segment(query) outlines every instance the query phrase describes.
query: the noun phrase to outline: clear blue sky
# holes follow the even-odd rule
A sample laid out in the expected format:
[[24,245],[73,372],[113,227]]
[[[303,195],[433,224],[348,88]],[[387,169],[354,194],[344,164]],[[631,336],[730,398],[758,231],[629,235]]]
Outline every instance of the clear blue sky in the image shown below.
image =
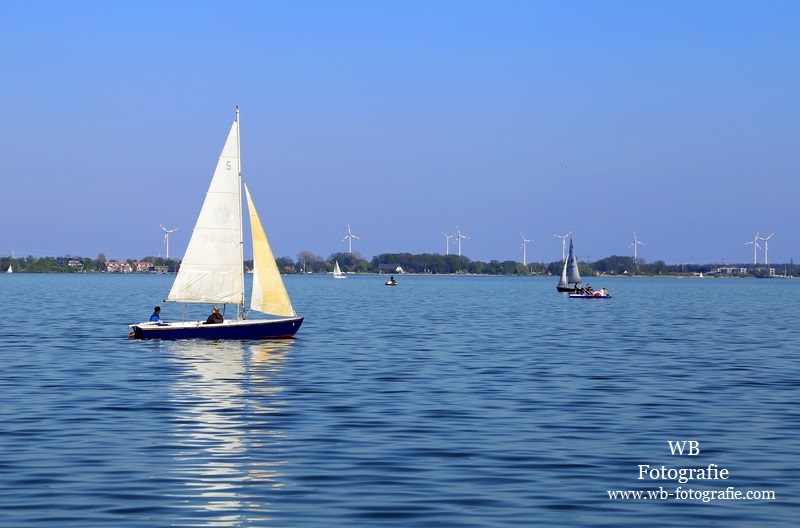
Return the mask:
[[800,182],[800,2],[484,1],[120,2],[59,1],[5,2],[0,19],[0,142],[1,164],[0,255],[39,256],[75,255],[126,259],[165,254],[159,223],[171,228],[170,255],[182,256],[237,105],[241,107],[243,168],[276,254],[294,258],[305,249],[322,256],[346,249],[347,223],[359,237],[352,248],[367,258],[387,252],[445,252],[445,238],[458,224],[466,236],[461,252],[473,260],[522,260],[520,231],[529,239],[528,260],[550,262],[561,258],[560,235],[572,230],[580,258],[594,260],[612,255],[630,255],[634,230],[643,242],[638,255],[649,262],[752,262],[754,233],[775,233],[768,246],[771,263],[800,259],[800,234],[797,217]]

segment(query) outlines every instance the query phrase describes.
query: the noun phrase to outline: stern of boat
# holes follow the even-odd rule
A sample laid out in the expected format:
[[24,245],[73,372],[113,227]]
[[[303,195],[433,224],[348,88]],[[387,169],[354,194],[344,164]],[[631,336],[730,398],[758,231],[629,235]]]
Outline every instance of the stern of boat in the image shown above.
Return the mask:
[[132,325],[128,325],[128,338],[131,339],[141,339],[141,329],[138,325],[134,324],[130,324]]

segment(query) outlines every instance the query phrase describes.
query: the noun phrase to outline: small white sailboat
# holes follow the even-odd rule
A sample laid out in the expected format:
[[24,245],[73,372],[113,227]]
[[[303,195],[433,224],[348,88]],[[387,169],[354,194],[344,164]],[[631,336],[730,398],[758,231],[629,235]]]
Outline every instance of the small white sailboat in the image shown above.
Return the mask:
[[11,266],[10,264],[6,272],[6,273],[11,274],[9,273],[13,273],[13,271],[12,264]]
[[335,261],[335,264],[333,272],[333,278],[338,279],[343,279],[347,278],[345,274],[341,271],[338,261]]
[[[236,305],[235,317],[218,324],[208,324],[204,321],[146,322],[129,326],[129,337],[144,339],[260,339],[293,337],[303,321],[294,310],[252,199],[242,177],[240,154],[239,111],[237,106],[236,115],[220,157],[186,252],[166,301],[181,303],[231,304]],[[249,318],[250,313],[245,309],[243,208],[242,187],[245,192],[250,221],[254,264],[250,310],[267,314],[269,318]]]

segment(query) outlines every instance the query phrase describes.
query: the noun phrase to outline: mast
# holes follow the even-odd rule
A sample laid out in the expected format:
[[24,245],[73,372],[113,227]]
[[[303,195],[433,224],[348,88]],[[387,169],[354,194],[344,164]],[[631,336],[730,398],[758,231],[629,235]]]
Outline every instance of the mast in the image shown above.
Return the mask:
[[244,240],[243,217],[243,209],[242,192],[243,179],[241,157],[240,133],[239,108],[236,104],[235,111],[235,116],[237,135],[237,143],[238,185],[237,190],[238,194],[239,214],[239,245],[240,265],[239,269],[241,289],[240,307],[237,307],[237,313],[241,313],[243,319],[245,315],[245,296],[244,273]]

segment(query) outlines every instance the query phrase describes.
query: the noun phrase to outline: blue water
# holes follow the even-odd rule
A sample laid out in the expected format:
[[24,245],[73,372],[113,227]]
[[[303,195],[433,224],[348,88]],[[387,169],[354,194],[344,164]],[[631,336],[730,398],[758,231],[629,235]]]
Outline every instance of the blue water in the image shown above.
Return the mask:
[[[127,340],[127,324],[148,319],[154,304],[162,304],[165,320],[180,318],[181,306],[162,303],[173,277],[152,275],[13,275],[0,276],[0,299],[7,316],[0,333],[0,527],[322,527],[733,526],[795,526],[800,510],[800,408],[800,342],[795,321],[800,310],[800,280],[622,278],[591,281],[595,287],[607,286],[614,298],[599,301],[570,299],[555,291],[556,278],[400,277],[397,288],[384,287],[382,277],[289,276],[285,279],[296,308],[306,319],[295,340],[278,342],[168,342]],[[776,500],[609,500],[609,490],[657,490],[773,490]],[[640,479],[639,467],[698,468],[714,464],[729,471],[729,479],[688,482]],[[669,441],[690,440],[684,455],[671,455]]]

